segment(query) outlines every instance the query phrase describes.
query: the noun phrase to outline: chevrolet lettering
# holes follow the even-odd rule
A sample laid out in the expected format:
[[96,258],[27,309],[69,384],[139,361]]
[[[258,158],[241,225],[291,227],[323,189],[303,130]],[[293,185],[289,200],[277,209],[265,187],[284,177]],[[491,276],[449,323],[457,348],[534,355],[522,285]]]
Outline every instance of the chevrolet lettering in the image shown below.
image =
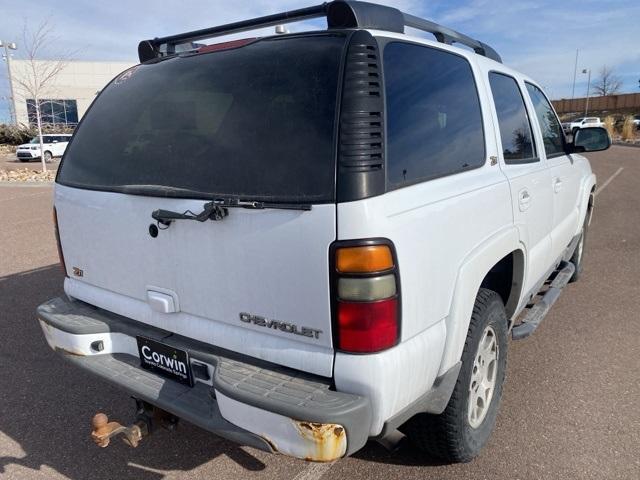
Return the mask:
[[318,339],[320,335],[323,331],[304,326],[300,327],[295,324],[270,319],[260,316],[243,312],[239,314],[240,321],[247,323],[251,323],[258,326],[280,330],[287,333]]

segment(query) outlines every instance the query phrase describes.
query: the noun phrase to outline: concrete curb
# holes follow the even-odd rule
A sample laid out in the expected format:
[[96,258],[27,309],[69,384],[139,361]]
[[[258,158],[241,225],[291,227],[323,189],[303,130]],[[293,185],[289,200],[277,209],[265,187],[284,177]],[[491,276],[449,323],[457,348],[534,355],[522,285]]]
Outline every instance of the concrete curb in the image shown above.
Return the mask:
[[53,186],[54,182],[53,181],[43,182],[19,182],[0,181],[0,187],[6,187],[4,186],[13,187],[49,187]]
[[619,142],[613,142],[612,145],[615,146],[619,146],[635,148],[640,148],[640,143],[633,144],[629,143]]

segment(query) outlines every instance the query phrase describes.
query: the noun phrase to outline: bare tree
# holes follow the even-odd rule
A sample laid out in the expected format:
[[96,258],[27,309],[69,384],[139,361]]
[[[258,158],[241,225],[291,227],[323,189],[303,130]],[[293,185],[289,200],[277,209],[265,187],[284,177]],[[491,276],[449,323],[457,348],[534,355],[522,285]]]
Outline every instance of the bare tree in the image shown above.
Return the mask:
[[622,86],[622,81],[614,72],[614,70],[604,65],[599,71],[599,76],[594,83],[594,91],[599,96],[605,96],[615,94],[619,92]]
[[25,63],[25,70],[14,79],[22,97],[26,99],[29,106],[33,107],[38,131],[40,147],[40,154],[43,172],[47,170],[43,141],[43,121],[41,108],[43,99],[50,93],[56,78],[67,65],[72,56],[71,52],[55,55],[55,59],[47,60],[42,58],[52,57],[51,52],[47,52],[47,46],[56,44],[57,38],[53,36],[53,28],[48,20],[43,20],[33,31],[25,24],[23,31],[22,51]]

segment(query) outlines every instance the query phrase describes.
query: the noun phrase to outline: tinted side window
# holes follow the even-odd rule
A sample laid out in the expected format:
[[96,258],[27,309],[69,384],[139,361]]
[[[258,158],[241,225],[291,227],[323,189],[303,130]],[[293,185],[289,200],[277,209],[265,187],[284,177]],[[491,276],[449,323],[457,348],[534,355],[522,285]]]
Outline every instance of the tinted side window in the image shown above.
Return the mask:
[[509,76],[491,71],[489,75],[490,84],[498,118],[504,158],[507,164],[531,161],[536,158],[532,137],[532,131],[522,95],[515,79]]
[[564,154],[564,136],[561,126],[551,105],[541,90],[532,84],[526,83],[526,87],[535,109],[536,114],[542,133],[545,150],[547,157],[560,154]]
[[388,181],[393,187],[397,187],[458,172],[483,165],[485,158],[483,126],[478,95],[471,67],[463,57],[436,49],[407,43],[391,42],[384,48],[384,66],[387,118]]

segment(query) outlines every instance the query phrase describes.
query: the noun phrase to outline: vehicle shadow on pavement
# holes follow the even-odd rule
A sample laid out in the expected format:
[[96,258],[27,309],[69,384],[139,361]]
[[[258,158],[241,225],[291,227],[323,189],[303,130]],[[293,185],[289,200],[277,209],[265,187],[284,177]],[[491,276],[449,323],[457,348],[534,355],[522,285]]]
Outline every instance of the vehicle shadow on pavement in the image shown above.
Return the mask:
[[377,442],[373,441],[368,442],[362,450],[352,456],[364,461],[391,465],[425,467],[434,467],[448,465],[448,464],[414,448],[405,436],[400,442],[393,451],[388,450]]
[[90,440],[91,418],[98,411],[106,412],[113,420],[128,422],[134,418],[134,402],[124,394],[103,381],[69,365],[47,346],[35,316],[36,306],[53,297],[62,295],[63,274],[58,264],[0,278],[0,411],[0,477],[14,464],[38,471],[45,467],[73,479],[98,479],[130,478],[156,480],[164,477],[163,473],[152,470],[168,470],[189,471],[221,455],[226,455],[245,470],[258,471],[265,469],[265,464],[237,445],[181,421],[176,432],[159,431],[144,440],[136,450],[115,439],[107,449],[100,449]]

